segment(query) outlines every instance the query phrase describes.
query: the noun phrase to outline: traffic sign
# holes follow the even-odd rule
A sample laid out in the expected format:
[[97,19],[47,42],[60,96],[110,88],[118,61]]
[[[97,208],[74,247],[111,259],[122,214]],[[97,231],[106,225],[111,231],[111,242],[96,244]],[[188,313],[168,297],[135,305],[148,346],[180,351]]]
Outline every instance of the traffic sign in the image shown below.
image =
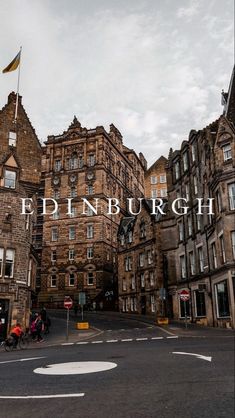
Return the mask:
[[180,292],[180,299],[185,302],[189,300],[190,298],[190,294],[188,290],[184,289]]
[[84,292],[79,292],[79,305],[85,305],[86,303],[86,293]]
[[66,296],[64,300],[64,308],[69,309],[71,309],[73,305],[73,301],[70,296]]

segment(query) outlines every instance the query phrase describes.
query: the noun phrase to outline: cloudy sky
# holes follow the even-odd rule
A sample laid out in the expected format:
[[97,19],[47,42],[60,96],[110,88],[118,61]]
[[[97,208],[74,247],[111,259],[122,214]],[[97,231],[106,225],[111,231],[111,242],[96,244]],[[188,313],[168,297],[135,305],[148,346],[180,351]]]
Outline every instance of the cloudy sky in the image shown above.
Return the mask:
[[[3,69],[23,46],[20,90],[25,108],[42,142],[50,134],[58,134],[67,128],[75,113],[83,126],[90,128],[101,125],[108,129],[110,123],[114,123],[122,133],[126,145],[144,154],[150,164],[162,154],[167,156],[169,147],[178,148],[182,140],[187,139],[190,129],[200,129],[221,115],[220,94],[223,87],[227,91],[234,59],[233,52],[233,0],[65,0],[9,0],[1,3],[0,14],[1,30],[0,45],[0,65]],[[0,108],[4,105],[10,91],[16,90],[17,72],[0,75]]]

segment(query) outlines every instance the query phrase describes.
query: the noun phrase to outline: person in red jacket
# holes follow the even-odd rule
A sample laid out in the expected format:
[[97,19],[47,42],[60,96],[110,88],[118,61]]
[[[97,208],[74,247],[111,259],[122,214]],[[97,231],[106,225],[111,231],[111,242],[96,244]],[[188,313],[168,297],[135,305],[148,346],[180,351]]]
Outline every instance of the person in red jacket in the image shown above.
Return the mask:
[[18,343],[18,341],[20,337],[23,332],[22,328],[21,327],[20,323],[17,323],[15,327],[11,330],[11,334],[10,334],[14,339],[14,347],[16,347]]

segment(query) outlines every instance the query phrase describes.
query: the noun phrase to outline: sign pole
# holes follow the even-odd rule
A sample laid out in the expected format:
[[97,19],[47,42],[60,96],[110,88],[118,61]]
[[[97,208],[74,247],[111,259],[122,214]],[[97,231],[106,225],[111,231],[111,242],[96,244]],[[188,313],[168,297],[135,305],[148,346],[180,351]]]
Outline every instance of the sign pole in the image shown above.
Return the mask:
[[184,304],[185,316],[185,327],[187,330],[187,317],[186,304],[186,300],[184,300]]
[[67,321],[66,336],[66,341],[68,341],[69,337],[69,308],[67,308]]
[[82,320],[83,322],[83,303],[81,306]]

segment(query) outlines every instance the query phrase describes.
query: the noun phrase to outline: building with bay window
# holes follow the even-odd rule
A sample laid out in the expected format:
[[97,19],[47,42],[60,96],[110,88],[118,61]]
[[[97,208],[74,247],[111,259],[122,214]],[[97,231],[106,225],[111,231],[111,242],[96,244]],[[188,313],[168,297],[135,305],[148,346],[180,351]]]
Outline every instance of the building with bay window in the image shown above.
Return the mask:
[[10,93],[7,103],[0,112],[0,318],[3,325],[3,333],[0,337],[4,338],[11,327],[18,321],[25,327],[28,327],[32,300],[35,296],[35,285],[37,261],[37,255],[33,243],[34,226],[36,220],[35,215],[31,217],[28,213],[21,215],[21,198],[31,197],[36,203],[36,195],[40,181],[41,157],[41,147],[35,132],[22,105],[21,97],[19,97],[18,116],[17,121],[14,121],[14,117],[16,102],[16,94]]

